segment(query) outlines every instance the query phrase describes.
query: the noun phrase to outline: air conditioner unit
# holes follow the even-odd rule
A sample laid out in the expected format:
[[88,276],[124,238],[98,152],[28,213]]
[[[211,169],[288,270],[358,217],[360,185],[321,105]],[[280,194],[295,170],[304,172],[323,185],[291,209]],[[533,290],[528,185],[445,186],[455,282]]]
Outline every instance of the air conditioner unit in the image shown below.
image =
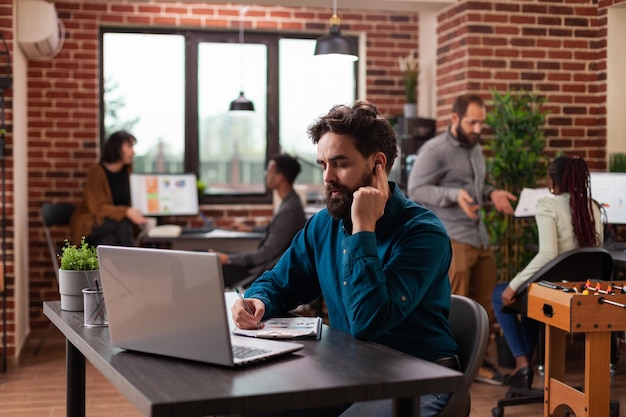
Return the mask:
[[56,10],[54,4],[50,2],[42,0],[21,0],[17,2],[17,39],[20,47],[26,56],[33,59],[52,58],[59,52],[62,40],[59,35],[60,26]]

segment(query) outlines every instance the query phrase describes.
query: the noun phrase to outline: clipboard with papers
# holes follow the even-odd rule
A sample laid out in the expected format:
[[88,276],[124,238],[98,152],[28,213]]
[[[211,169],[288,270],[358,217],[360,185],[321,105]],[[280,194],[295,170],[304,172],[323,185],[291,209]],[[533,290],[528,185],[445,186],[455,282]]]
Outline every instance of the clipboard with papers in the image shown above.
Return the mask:
[[321,337],[322,317],[311,317],[293,316],[295,317],[274,318],[264,321],[264,328],[257,330],[246,330],[235,327],[232,332],[236,335],[269,339],[280,339],[309,338],[318,339]]
[[534,189],[528,188],[523,188],[518,199],[518,203],[515,209],[514,214],[515,217],[530,217],[535,215],[536,210],[536,206],[538,202],[541,198],[548,197],[555,197],[550,192],[548,188],[538,188]]

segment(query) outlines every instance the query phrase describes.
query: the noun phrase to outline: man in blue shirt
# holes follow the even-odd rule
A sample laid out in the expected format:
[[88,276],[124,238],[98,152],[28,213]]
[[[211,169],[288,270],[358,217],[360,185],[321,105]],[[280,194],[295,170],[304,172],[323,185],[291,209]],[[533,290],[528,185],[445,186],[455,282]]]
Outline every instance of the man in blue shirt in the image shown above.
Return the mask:
[[[301,304],[307,304],[322,294],[328,310],[330,326],[348,333],[359,339],[373,341],[421,358],[455,367],[456,345],[447,319],[450,305],[450,286],[447,273],[451,258],[450,241],[443,225],[433,213],[406,198],[395,183],[388,181],[388,176],[397,154],[397,145],[394,130],[373,104],[361,101],[351,106],[336,106],[309,127],[309,135],[317,146],[318,164],[322,167],[328,207],[313,216],[296,236],[289,248],[274,268],[260,276],[246,292],[244,301],[238,300],[232,307],[233,320],[241,328],[254,329],[264,319],[284,314]],[[447,402],[449,394],[422,396],[422,416],[435,415]],[[316,410],[315,416],[336,416],[350,405],[343,405],[332,409]],[[371,415],[372,403],[357,403],[351,407],[361,407],[357,413]],[[375,403],[386,414],[391,414],[391,401]],[[270,415],[303,415],[299,410]],[[253,316],[245,311],[244,302],[250,307]]]

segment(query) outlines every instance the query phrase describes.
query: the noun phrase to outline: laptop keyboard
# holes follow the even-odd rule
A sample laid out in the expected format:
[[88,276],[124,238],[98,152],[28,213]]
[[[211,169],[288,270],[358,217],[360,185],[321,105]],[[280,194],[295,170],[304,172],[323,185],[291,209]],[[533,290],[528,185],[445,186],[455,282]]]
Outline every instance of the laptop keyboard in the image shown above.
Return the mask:
[[244,359],[249,358],[253,356],[264,354],[271,351],[265,349],[255,348],[243,346],[233,346],[232,348],[234,357],[237,359]]

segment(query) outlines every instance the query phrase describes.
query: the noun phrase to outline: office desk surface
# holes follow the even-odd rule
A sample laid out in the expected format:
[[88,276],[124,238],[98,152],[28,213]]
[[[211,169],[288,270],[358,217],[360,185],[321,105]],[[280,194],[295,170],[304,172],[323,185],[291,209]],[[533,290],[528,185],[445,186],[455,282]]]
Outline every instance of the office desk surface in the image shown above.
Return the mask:
[[156,245],[169,244],[173,249],[188,250],[206,249],[210,248],[219,251],[234,252],[253,250],[257,248],[263,234],[258,232],[249,232],[233,231],[222,229],[217,229],[206,233],[185,233],[175,237],[152,237],[144,236],[141,240],[141,245]]
[[[64,334],[68,342],[68,368],[70,364],[70,350],[74,347],[89,361],[146,416],[200,416],[268,411],[279,409],[307,408],[312,406],[387,398],[411,397],[427,393],[456,391],[462,388],[462,374],[435,364],[412,357],[376,344],[358,341],[348,335],[324,326],[321,340],[303,340],[304,349],[288,356],[241,368],[230,368],[127,351],[111,347],[108,328],[84,328],[82,313],[62,311],[58,301],[44,302],[44,313]],[[398,404],[402,409],[407,404]]]
[[613,259],[613,263],[614,267],[619,268],[626,269],[626,251],[620,250],[611,250],[609,251]]

